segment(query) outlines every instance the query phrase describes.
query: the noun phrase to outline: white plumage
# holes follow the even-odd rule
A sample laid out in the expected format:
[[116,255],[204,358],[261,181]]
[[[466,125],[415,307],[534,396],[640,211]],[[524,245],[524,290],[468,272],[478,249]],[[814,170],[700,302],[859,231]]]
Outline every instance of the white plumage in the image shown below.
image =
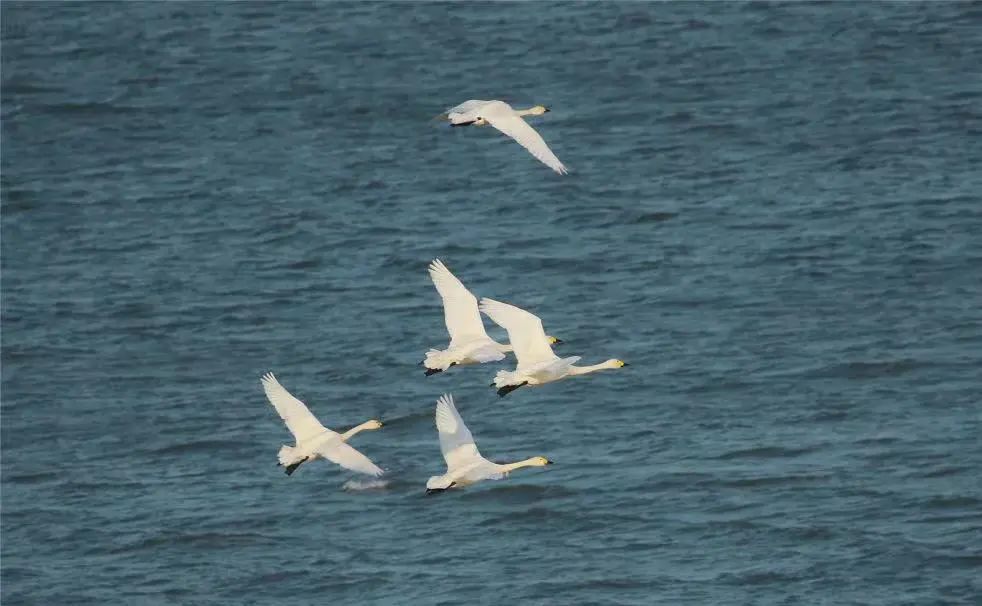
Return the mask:
[[453,126],[478,125],[489,124],[516,141],[536,158],[559,174],[567,174],[567,169],[550,149],[543,139],[522,117],[529,115],[540,115],[550,110],[542,106],[537,106],[524,110],[515,110],[505,102],[497,100],[469,100],[447,111],[446,116]]
[[478,450],[471,433],[464,423],[455,406],[451,395],[445,394],[437,402],[435,418],[439,436],[441,450],[447,465],[447,471],[444,475],[431,477],[427,482],[427,494],[484,480],[502,479],[515,469],[552,464],[544,457],[536,457],[509,464],[496,464],[484,458]]
[[374,476],[382,475],[383,471],[367,457],[346,443],[347,439],[365,429],[378,429],[383,425],[375,419],[365,422],[342,435],[324,427],[310,411],[305,404],[291,394],[280,384],[272,373],[267,373],[261,380],[266,395],[268,399],[295,438],[295,446],[283,445],[278,454],[279,464],[285,467],[288,475],[292,474],[300,464],[320,458],[326,459],[346,469]]
[[[451,338],[449,345],[445,350],[429,349],[423,362],[428,375],[447,370],[450,366],[474,364],[503,360],[508,352],[512,351],[512,345],[498,343],[489,337],[485,329],[480,313],[477,299],[439,259],[434,259],[429,266],[429,274],[443,302],[445,323]],[[548,344],[558,343],[559,339],[547,337]]]
[[540,319],[529,312],[514,306],[487,298],[482,298],[479,309],[496,323],[506,329],[514,349],[517,361],[516,371],[499,371],[495,376],[493,386],[498,388],[498,395],[502,396],[524,385],[539,385],[559,380],[565,377],[585,374],[605,369],[620,368],[628,364],[618,359],[611,359],[597,365],[580,367],[574,365],[582,358],[577,356],[559,358],[551,350]]

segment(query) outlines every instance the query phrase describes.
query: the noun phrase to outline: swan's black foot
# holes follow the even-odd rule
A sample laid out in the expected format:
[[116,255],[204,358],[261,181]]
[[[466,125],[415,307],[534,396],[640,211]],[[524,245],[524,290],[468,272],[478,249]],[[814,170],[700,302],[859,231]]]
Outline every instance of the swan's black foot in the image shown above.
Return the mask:
[[504,386],[497,390],[498,397],[503,397],[509,393],[519,388],[528,384],[527,381],[517,385],[508,385]]
[[[427,375],[425,376],[430,376],[434,374],[444,371],[441,369],[427,369],[425,373]],[[448,368],[454,366],[458,364],[457,362],[452,362],[449,366]]]
[[307,461],[309,457],[306,457],[299,462],[286,466],[285,470],[287,475],[292,475],[295,470],[302,464]]

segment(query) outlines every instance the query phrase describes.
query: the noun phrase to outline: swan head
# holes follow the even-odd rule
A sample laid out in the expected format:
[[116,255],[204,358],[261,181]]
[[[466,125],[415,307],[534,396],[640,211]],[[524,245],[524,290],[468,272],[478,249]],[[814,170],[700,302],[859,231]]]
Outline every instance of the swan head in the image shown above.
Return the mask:
[[529,464],[532,466],[544,466],[553,464],[553,462],[542,456],[537,456],[529,460]]
[[562,340],[556,337],[552,336],[546,336],[549,341],[550,345],[562,344],[563,342]]
[[431,494],[444,491],[456,485],[456,482],[455,482],[446,476],[434,476],[429,478],[426,485],[426,494]]
[[550,111],[549,109],[544,106],[540,105],[536,105],[528,110],[529,115],[541,115]]
[[383,427],[383,423],[378,420],[373,419],[368,421],[364,424],[365,428],[371,430],[375,430],[379,429]]
[[611,359],[605,363],[612,368],[621,368],[629,365],[627,363],[621,360],[617,359]]

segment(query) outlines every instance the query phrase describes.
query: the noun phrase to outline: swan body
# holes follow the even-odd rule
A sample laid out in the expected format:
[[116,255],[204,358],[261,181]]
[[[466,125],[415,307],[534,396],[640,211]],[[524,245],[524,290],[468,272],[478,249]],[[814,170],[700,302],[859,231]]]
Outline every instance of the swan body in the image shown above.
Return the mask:
[[479,453],[472,435],[464,423],[455,406],[451,395],[445,394],[438,400],[436,408],[436,424],[438,430],[441,450],[447,465],[447,473],[429,478],[426,485],[428,494],[485,480],[502,479],[514,470],[527,467],[539,467],[553,463],[544,457],[535,457],[508,464],[496,464],[486,459]]
[[[477,299],[439,259],[434,259],[429,266],[429,274],[443,301],[445,323],[451,338],[448,348],[444,350],[430,349],[422,363],[428,375],[442,372],[455,365],[468,365],[502,360],[514,348],[509,344],[502,344],[495,341],[488,336],[481,318]],[[556,337],[546,336],[550,344],[561,343]]]
[[343,434],[339,434],[323,426],[309,410],[303,402],[293,396],[280,384],[272,373],[267,373],[261,380],[265,392],[268,399],[295,438],[295,446],[283,445],[278,454],[278,464],[285,467],[287,475],[291,475],[303,463],[321,458],[326,459],[346,469],[373,476],[380,476],[384,472],[364,455],[346,443],[351,437],[364,430],[372,430],[382,428],[382,422],[375,420],[367,421],[349,430]]
[[550,149],[540,135],[526,123],[523,117],[541,115],[551,110],[541,105],[521,110],[516,110],[506,103],[498,100],[469,100],[447,111],[445,115],[452,126],[461,126],[472,125],[481,126],[489,124],[516,141],[540,161],[559,174],[567,174],[567,169]]
[[482,298],[479,308],[497,324],[505,328],[514,347],[518,365],[514,371],[498,371],[491,386],[498,388],[498,395],[503,397],[512,391],[525,385],[535,386],[560,380],[566,377],[587,374],[601,370],[621,368],[628,364],[615,358],[592,366],[575,366],[581,358],[577,356],[563,358],[559,358],[550,348],[539,318],[533,314],[514,306],[487,298]]

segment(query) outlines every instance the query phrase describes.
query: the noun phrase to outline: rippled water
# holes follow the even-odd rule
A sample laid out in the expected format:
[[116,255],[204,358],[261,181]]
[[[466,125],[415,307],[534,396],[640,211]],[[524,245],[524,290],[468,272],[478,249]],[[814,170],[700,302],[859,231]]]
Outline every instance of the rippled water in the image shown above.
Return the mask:
[[[982,602],[982,206],[982,9],[971,3],[231,4],[226,3],[2,3],[2,595],[4,604],[486,603],[549,604],[967,604]],[[462,368],[427,379],[416,364],[426,348],[446,343],[439,301],[424,269],[439,256],[476,292],[528,307],[587,364],[618,356],[632,366],[497,398],[487,384],[499,365]],[[378,487],[319,462],[288,478],[275,465],[275,453],[289,435],[263,397],[258,377],[270,369],[332,428],[381,417],[387,427],[360,435],[354,444],[390,472],[389,484]],[[436,497],[423,497],[425,478],[443,471],[432,415],[437,395],[452,391],[484,454],[500,461],[545,454],[558,465]],[[469,97],[547,104],[554,111],[533,122],[572,174],[560,178],[491,129],[452,129],[428,119]]]

